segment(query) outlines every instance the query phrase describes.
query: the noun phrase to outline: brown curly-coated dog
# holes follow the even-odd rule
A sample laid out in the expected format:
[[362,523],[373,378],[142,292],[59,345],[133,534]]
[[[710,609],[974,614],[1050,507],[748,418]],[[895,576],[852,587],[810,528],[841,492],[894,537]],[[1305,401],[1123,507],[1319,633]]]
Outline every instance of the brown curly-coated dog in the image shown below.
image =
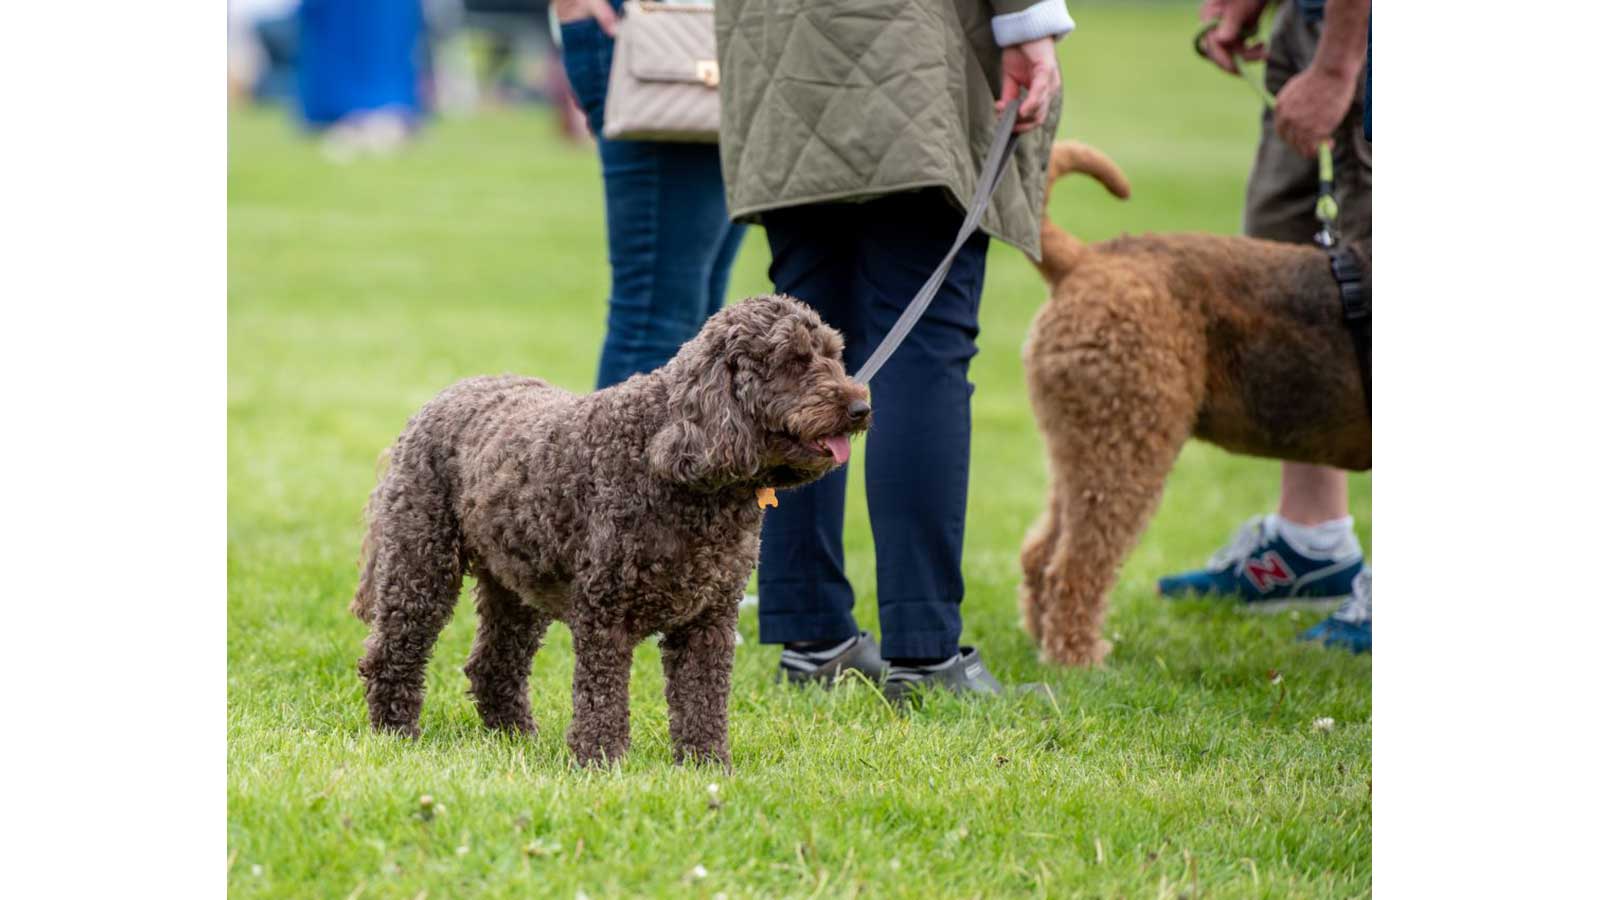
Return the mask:
[[868,427],[867,389],[848,378],[841,363],[842,339],[807,306],[786,296],[750,298],[718,313],[661,369],[581,397],[532,378],[508,376],[469,379],[448,389],[416,413],[391,449],[389,469],[371,495],[361,577],[351,609],[372,627],[360,665],[373,727],[417,736],[428,658],[457,601],[464,572],[475,575],[478,630],[465,670],[478,711],[488,727],[534,732],[526,690],[532,660],[552,619],[569,625],[574,646],[573,719],[566,740],[580,763],[618,761],[629,746],[629,674],[634,648],[647,636],[660,632],[674,759],[728,762],[727,710],[738,604],[757,559],[762,489],[794,487],[816,479],[849,458],[849,436]]
[[[1046,219],[1041,224],[1043,260],[1038,266],[1050,287],[1050,299],[1037,314],[1023,351],[1034,415],[1047,445],[1051,482],[1047,507],[1028,534],[1021,552],[1023,621],[1045,660],[1074,666],[1098,664],[1111,648],[1101,635],[1106,599],[1121,565],[1156,507],[1167,475],[1186,439],[1197,437],[1238,453],[1355,469],[1371,466],[1370,429],[1360,371],[1326,255],[1314,247],[1205,234],[1125,236],[1088,247]],[[1086,171],[1118,197],[1128,196],[1128,182],[1112,161],[1091,147],[1064,141],[1052,151],[1050,180],[1070,171]]]

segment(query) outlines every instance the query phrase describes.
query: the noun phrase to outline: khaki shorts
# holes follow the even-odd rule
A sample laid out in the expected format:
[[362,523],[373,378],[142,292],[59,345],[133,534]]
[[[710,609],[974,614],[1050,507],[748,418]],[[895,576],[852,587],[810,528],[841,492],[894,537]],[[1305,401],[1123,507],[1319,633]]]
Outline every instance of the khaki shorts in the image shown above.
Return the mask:
[[[1293,243],[1309,243],[1320,227],[1315,217],[1318,177],[1316,160],[1304,158],[1277,136],[1272,111],[1264,109],[1261,136],[1247,189],[1243,231],[1249,236]],[[1341,241],[1368,244],[1371,239],[1371,147],[1363,133],[1364,93],[1359,89],[1348,113],[1333,133],[1335,189]],[[1275,95],[1289,79],[1312,64],[1321,28],[1306,21],[1293,2],[1284,3],[1270,37],[1266,73],[1266,87]]]

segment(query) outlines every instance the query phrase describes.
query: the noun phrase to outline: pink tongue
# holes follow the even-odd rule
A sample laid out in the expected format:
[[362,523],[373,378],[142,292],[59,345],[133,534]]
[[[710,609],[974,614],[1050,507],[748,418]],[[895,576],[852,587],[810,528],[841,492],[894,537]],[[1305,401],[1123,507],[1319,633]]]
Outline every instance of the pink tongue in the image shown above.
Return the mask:
[[851,451],[849,440],[845,435],[836,435],[825,438],[824,442],[830,454],[836,463],[841,465],[848,461]]

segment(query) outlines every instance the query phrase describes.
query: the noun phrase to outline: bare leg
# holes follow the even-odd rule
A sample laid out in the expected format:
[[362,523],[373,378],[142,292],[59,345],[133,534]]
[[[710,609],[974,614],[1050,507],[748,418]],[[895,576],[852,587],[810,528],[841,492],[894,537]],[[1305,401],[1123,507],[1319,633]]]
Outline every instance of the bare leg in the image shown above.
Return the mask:
[[724,608],[709,612],[697,621],[664,635],[660,645],[665,676],[671,738],[675,762],[717,762],[726,766],[730,762],[728,740],[728,704],[734,655],[737,602],[735,598]]
[[1279,514],[1284,520],[1301,525],[1314,525],[1348,516],[1348,477],[1345,471],[1334,468],[1298,463],[1283,463]]
[[529,709],[527,685],[532,659],[539,648],[550,621],[548,616],[523,601],[486,574],[481,574],[474,592],[479,619],[475,642],[464,669],[480,716],[488,727],[532,735],[537,731]]
[[574,656],[573,717],[566,737],[569,747],[580,764],[604,764],[620,761],[629,748],[629,677],[636,639],[621,629],[579,621],[572,624]]

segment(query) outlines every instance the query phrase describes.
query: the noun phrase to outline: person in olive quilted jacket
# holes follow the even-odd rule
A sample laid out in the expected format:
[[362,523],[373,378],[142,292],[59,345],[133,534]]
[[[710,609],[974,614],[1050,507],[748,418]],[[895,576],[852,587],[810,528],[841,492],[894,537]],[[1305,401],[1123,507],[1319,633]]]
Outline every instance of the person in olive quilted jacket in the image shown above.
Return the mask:
[[925,684],[984,694],[1001,690],[974,648],[961,646],[962,559],[971,436],[969,363],[976,351],[977,315],[991,235],[1037,258],[1046,164],[1060,109],[1056,41],[1074,28],[1063,0],[861,0],[799,3],[788,0],[718,0],[716,14],[722,109],[721,156],[730,216],[766,227],[774,288],[807,302],[846,337],[846,363],[853,371],[872,351],[949,248],[963,217],[1001,107],[1025,90],[1017,128],[1023,136],[976,234],[960,250],[945,284],[906,341],[872,382],[874,420],[866,442],[866,488],[876,550],[882,649],[856,625],[842,542],[846,481],[843,467],[815,484],[787,494],[765,520],[758,573],[761,641],[784,644],[779,675],[790,682],[829,681],[849,670],[887,679],[886,692],[899,696]]

